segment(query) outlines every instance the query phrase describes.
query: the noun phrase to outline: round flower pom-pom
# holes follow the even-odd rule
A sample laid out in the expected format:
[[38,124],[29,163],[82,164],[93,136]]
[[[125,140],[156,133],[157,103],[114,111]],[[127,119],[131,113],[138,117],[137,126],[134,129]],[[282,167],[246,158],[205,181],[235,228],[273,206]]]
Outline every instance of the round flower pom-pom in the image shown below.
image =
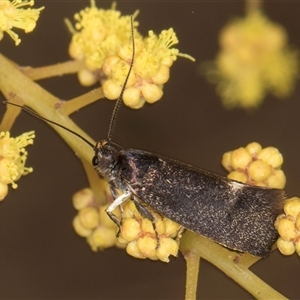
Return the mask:
[[286,181],[285,175],[281,169],[281,166],[283,162],[283,158],[280,152],[276,148],[272,147],[262,148],[259,143],[253,142],[244,147],[231,151],[225,153],[222,158],[222,164],[225,169],[230,172],[227,177],[234,180],[244,183],[264,187],[283,189],[285,185]]
[[284,213],[277,217],[274,225],[278,232],[280,236],[277,242],[278,248],[282,254],[287,255],[291,255],[296,251],[300,257],[300,198],[296,197],[293,197],[286,200],[284,206]]
[[177,256],[179,247],[177,238],[180,238],[181,229],[182,229],[180,225],[166,218],[162,217],[147,207],[152,213],[155,220],[155,227],[149,219],[143,217],[137,210],[135,204],[131,201],[127,201],[123,209],[123,218],[120,235],[118,239],[121,245],[126,245],[126,250],[128,254],[134,257],[143,259],[148,258],[152,260],[160,260],[164,262],[169,262],[169,255]]
[[[121,247],[117,239],[116,235],[117,231],[117,227],[115,223],[109,218],[105,210],[107,209],[108,205],[103,205],[102,203],[98,203],[92,189],[86,188],[74,194],[73,199],[72,198],[74,207],[78,210],[78,214],[75,217],[73,221],[73,226],[76,233],[80,236],[86,238],[87,243],[89,244],[93,251],[101,250],[115,245]],[[118,217],[120,217],[120,213],[119,209],[115,209],[114,214]]]

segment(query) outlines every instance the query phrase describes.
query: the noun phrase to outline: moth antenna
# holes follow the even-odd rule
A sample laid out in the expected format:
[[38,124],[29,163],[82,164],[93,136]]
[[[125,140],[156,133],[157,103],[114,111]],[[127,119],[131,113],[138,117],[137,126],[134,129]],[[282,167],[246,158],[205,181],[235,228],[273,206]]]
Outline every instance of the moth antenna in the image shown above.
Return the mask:
[[30,114],[34,117],[43,121],[47,123],[50,123],[64,129],[65,130],[71,133],[76,136],[82,140],[94,149],[95,149],[95,145],[82,136],[76,132],[60,124],[48,119],[43,117],[39,115],[35,112],[27,107],[22,106],[18,104],[7,101],[3,101],[4,104],[7,104],[15,106],[20,108],[26,112]]
[[107,138],[108,142],[111,142],[113,133],[116,126],[117,116],[121,106],[123,100],[123,96],[126,86],[127,83],[133,67],[135,52],[134,30],[133,22],[134,16],[131,16],[131,27],[132,47],[132,58],[130,64],[128,73],[125,79],[124,83],[122,87],[121,92],[118,98],[113,111],[110,123]]

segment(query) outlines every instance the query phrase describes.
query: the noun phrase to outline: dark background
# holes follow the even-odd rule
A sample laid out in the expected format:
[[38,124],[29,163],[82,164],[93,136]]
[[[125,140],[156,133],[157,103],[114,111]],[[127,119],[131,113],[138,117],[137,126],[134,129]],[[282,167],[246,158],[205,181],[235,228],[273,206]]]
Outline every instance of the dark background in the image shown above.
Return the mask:
[[[10,190],[9,195],[0,205],[0,299],[184,299],[185,264],[181,255],[177,258],[172,258],[169,264],[147,260],[139,260],[128,256],[124,251],[113,248],[97,253],[92,252],[86,242],[74,233],[71,222],[77,212],[72,206],[71,197],[78,190],[88,185],[79,160],[50,127],[23,112],[13,127],[12,133],[16,135],[35,129],[37,137],[34,146],[29,147],[28,166],[34,167],[34,173],[21,179],[17,191]],[[287,177],[286,190],[289,196],[300,195],[299,185],[300,147],[299,136],[300,90],[298,84],[294,94],[286,100],[279,100],[269,95],[258,110],[251,112],[240,110],[227,111],[223,107],[213,88],[196,70],[200,62],[213,59],[218,51],[218,32],[232,16],[244,16],[244,1],[118,1],[118,8],[125,14],[130,14],[139,9],[140,32],[145,35],[150,28],[156,32],[173,27],[180,41],[179,48],[181,52],[190,54],[197,59],[196,64],[180,57],[171,69],[171,79],[165,86],[163,99],[153,105],[146,105],[143,109],[135,111],[122,107],[118,120],[114,140],[123,146],[147,150],[163,154],[217,173],[226,174],[219,163],[223,153],[254,141],[261,143],[263,147],[270,145],[279,148],[285,159],[283,169]],[[63,22],[65,16],[71,19],[74,13],[89,5],[89,1],[36,1],[36,7],[45,6],[35,31],[27,35],[20,33],[23,42],[17,48],[6,34],[0,45],[0,51],[21,65],[40,66],[68,60],[67,48],[71,38]],[[276,250],[268,259],[262,260],[251,269],[265,281],[289,298],[300,299],[299,276],[299,257],[295,254],[290,257],[284,257]],[[210,264],[202,260],[199,278],[198,299],[252,299],[250,295]],[[73,119],[96,140],[106,137],[109,122],[114,102],[100,101],[72,115]],[[267,1],[264,5],[265,12],[274,21],[283,25],[289,32],[290,43],[300,48],[299,1]],[[41,85],[61,99],[70,99],[87,91],[78,85],[76,75],[40,81]],[[98,1],[98,7],[109,8],[112,2]],[[0,106],[0,114],[4,113],[4,106]]]

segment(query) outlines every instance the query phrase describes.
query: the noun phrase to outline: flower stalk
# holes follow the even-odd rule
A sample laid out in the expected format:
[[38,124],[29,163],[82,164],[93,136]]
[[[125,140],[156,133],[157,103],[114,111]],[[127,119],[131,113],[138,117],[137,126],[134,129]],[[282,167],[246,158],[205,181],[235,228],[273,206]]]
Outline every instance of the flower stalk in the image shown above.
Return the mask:
[[34,81],[52,77],[65,75],[68,74],[73,74],[78,72],[83,66],[83,62],[78,60],[70,60],[72,61],[68,61],[47,66],[39,67],[35,68],[27,67],[23,68],[23,72],[30,78]]
[[[257,299],[288,299],[271,287],[248,269],[250,265],[260,258],[257,258],[252,260],[247,258],[251,254],[242,254],[242,258],[243,256],[247,257],[243,259],[238,259],[241,257],[237,253],[221,246],[206,238],[188,231],[182,237],[180,245],[180,249],[183,254],[188,253],[193,253],[193,255],[197,255],[208,261],[214,265],[246,290]],[[197,286],[198,277],[194,275],[188,278],[194,281],[193,283],[188,283],[187,286]],[[190,293],[191,292],[187,292],[186,295]]]
[[66,102],[64,102],[63,106],[64,114],[69,115],[78,110],[100,99],[104,98],[104,95],[103,90],[101,87],[93,90],[85,94],[72,99]]
[[198,277],[200,266],[200,264],[201,258],[199,254],[193,251],[186,251],[182,253],[184,257],[186,262],[186,280],[185,295],[185,299],[188,300],[192,300],[197,299],[196,297],[198,282]]

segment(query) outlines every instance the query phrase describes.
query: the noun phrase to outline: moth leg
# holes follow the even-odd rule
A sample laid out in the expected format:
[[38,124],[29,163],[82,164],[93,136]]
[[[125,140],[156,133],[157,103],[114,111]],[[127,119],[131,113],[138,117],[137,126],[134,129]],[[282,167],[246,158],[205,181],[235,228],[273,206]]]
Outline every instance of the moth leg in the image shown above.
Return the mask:
[[159,236],[157,232],[155,222],[155,218],[150,210],[146,207],[141,204],[139,199],[135,196],[133,196],[132,200],[134,203],[139,213],[144,217],[150,220],[152,224],[154,232],[155,232],[157,243],[156,250],[158,249],[160,245],[160,241]]
[[118,195],[116,187],[113,185],[111,184],[109,185],[111,194],[114,200],[119,197],[118,196]]
[[[121,222],[116,215],[113,214],[113,210],[118,206],[119,206],[132,196],[132,193],[129,191],[125,191],[124,193],[119,196],[110,204],[106,210],[106,212],[112,221],[118,226],[120,232],[121,225]],[[111,193],[114,194],[114,192]]]
[[119,205],[120,212],[121,214],[120,219],[119,223],[120,221],[120,226],[118,227],[118,231],[116,235],[116,237],[120,237],[119,236],[121,232],[121,225],[122,227],[124,216],[123,218],[124,214],[124,210],[122,205],[123,204]]
[[160,239],[158,233],[156,229],[156,226],[154,221],[150,221],[152,222],[152,224],[155,234],[157,242],[157,244],[155,248],[157,251],[160,245]]
[[[118,231],[116,235],[118,237],[119,237],[121,229],[121,227],[123,220],[123,216],[124,212],[123,207],[122,205],[119,205],[120,213],[121,211],[121,216],[120,221],[119,219],[117,223],[116,218],[117,218],[114,214],[113,216],[108,213],[109,216],[112,220],[118,227]],[[114,200],[115,201],[119,196],[117,189],[114,182],[110,182],[110,191],[112,196]],[[126,191],[125,187],[123,188],[121,188],[121,190],[125,189]]]
[[148,219],[152,222],[156,221],[151,211],[146,207],[141,204],[139,199],[135,196],[133,196],[132,200],[134,203],[139,213],[144,217]]

